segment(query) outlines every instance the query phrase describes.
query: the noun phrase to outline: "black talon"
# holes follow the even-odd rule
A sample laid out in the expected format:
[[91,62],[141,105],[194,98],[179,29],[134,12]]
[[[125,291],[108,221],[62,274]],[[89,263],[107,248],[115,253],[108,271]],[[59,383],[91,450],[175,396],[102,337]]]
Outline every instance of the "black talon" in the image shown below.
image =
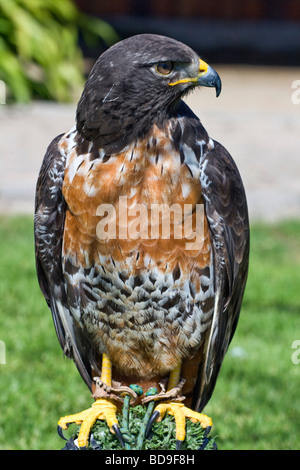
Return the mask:
[[182,445],[182,442],[184,442],[180,440],[176,440],[176,450],[180,450]]
[[117,437],[119,441],[123,448],[124,446],[125,448],[125,442],[123,438],[122,434],[117,424],[116,424],[112,426],[112,428]]
[[78,445],[77,447],[74,441],[73,437],[71,437],[67,442],[65,445],[65,447],[61,450],[79,450]]
[[94,434],[91,434],[90,439],[90,444],[93,450],[102,450],[102,448],[100,444],[98,444],[93,435]]
[[212,427],[211,426],[207,426],[204,431],[204,437],[208,436],[209,432],[210,432]]
[[209,439],[206,437],[205,436],[201,445],[198,450],[205,450],[206,447],[209,442]]
[[147,438],[149,433],[150,433],[151,428],[154,422],[156,421],[160,414],[159,411],[155,411],[150,418],[147,425],[145,433],[146,438]]
[[57,431],[60,437],[65,440],[68,441],[68,439],[64,436],[62,428],[60,425],[57,425]]

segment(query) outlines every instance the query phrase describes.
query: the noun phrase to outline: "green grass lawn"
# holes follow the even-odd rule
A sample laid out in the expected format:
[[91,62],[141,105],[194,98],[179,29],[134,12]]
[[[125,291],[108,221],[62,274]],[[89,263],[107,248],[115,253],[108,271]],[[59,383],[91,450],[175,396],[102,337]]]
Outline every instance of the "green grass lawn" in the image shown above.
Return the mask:
[[[205,410],[213,419],[214,425],[211,435],[216,435],[219,449],[300,449],[300,365],[292,363],[292,343],[300,338],[300,222],[288,222],[278,225],[253,225],[251,233],[251,260],[248,284],[238,329],[225,360],[212,398]],[[56,338],[51,316],[37,284],[34,261],[33,220],[29,217],[0,217],[0,338],[6,345],[6,364],[0,364],[0,449],[60,449],[64,442],[56,435],[56,423],[60,416],[78,411],[90,406],[92,400],[73,363],[64,357]]]

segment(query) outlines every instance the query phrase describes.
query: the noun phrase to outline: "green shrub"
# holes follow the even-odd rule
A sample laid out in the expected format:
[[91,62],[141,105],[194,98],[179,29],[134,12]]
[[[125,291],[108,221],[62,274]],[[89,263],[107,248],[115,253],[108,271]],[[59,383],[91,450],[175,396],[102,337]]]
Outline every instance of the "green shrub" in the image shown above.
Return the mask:
[[6,85],[6,98],[8,102],[26,102],[35,97],[60,101],[70,101],[76,96],[84,81],[82,53],[78,45],[79,31],[83,34],[86,41],[92,41],[100,38],[110,45],[117,40],[117,36],[111,27],[103,21],[85,15],[78,11],[71,0],[0,0],[0,78]]
[[[126,431],[122,426],[122,418],[121,414],[118,415],[120,427],[123,437],[127,438],[126,442],[131,442],[126,450],[176,450],[176,440],[175,436],[176,428],[174,417],[166,414],[160,422],[155,422],[152,426],[151,431],[148,437],[144,437],[140,440],[141,429],[143,437],[144,430],[143,427],[147,410],[146,406],[138,405],[134,407],[130,407],[129,414],[129,425]],[[199,422],[193,423],[190,419],[186,419],[186,437],[182,444],[181,451],[192,450],[215,450],[217,447],[215,438],[211,436],[207,437],[205,430]],[[91,434],[94,440],[94,444],[98,445],[101,450],[123,450],[122,446],[115,435],[109,429],[105,421],[97,420],[92,429]],[[74,434],[71,443],[78,437],[79,427]],[[87,449],[92,449],[93,445],[89,445]]]

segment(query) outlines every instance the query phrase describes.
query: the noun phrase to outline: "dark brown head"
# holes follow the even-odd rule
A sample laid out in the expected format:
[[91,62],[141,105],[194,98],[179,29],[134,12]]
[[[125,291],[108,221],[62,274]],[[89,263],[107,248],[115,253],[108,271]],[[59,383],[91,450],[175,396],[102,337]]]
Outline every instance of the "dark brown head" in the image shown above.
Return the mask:
[[128,38],[114,45],[99,57],[89,76],[77,109],[77,127],[82,136],[88,140],[96,140],[107,153],[115,153],[120,151],[131,142],[138,138],[145,136],[154,123],[159,125],[175,113],[181,98],[193,88],[200,85],[214,87],[218,96],[221,90],[221,81],[217,73],[203,61],[198,56],[192,49],[182,43],[170,38],[158,35],[143,34]]

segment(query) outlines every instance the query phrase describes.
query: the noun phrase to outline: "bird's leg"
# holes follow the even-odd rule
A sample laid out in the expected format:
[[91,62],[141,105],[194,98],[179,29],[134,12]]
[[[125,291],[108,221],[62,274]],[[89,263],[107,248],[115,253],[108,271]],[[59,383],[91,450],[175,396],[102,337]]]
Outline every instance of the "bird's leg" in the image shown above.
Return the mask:
[[155,396],[160,400],[168,399],[173,395],[173,400],[164,401],[156,406],[148,425],[147,432],[150,428],[154,421],[161,421],[166,413],[173,415],[175,419],[176,431],[176,449],[180,449],[181,445],[185,438],[186,432],[185,430],[186,418],[190,418],[192,422],[199,422],[203,428],[206,428],[206,433],[207,435],[212,425],[212,420],[206,415],[193,411],[179,401],[183,398],[178,396],[178,392],[181,392],[184,381],[182,385],[182,378],[180,381],[181,363],[175,369],[170,372],[167,390],[165,394],[161,393]]
[[179,365],[174,369],[170,372],[169,377],[167,389],[167,391],[169,391],[175,388],[179,384],[180,380],[181,367],[181,363],[179,363]]
[[[118,424],[117,415],[116,417],[117,408],[113,401],[109,396],[109,392],[107,392],[105,396],[104,393],[101,398],[97,398],[93,404],[92,407],[79,413],[61,418],[58,423],[58,432],[63,438],[62,429],[67,429],[70,423],[82,424],[78,436],[78,445],[81,449],[86,448],[91,428],[97,419],[106,420],[108,426],[111,432],[115,433],[122,445],[124,445],[124,441],[120,432]],[[109,357],[103,353],[102,362],[101,382],[106,385],[108,389],[111,387],[112,366]]]
[[103,354],[102,362],[102,366],[101,377],[93,377],[96,384],[96,388],[93,397],[97,399],[105,397],[108,397],[115,400],[123,402],[125,397],[129,395],[130,397],[130,404],[132,405],[137,399],[141,391],[132,386],[128,387],[126,386],[122,386],[120,382],[112,381],[112,367],[109,358],[106,354]]
[[103,353],[102,360],[101,378],[104,383],[109,386],[111,386],[112,376],[112,365],[110,360],[107,354]]

